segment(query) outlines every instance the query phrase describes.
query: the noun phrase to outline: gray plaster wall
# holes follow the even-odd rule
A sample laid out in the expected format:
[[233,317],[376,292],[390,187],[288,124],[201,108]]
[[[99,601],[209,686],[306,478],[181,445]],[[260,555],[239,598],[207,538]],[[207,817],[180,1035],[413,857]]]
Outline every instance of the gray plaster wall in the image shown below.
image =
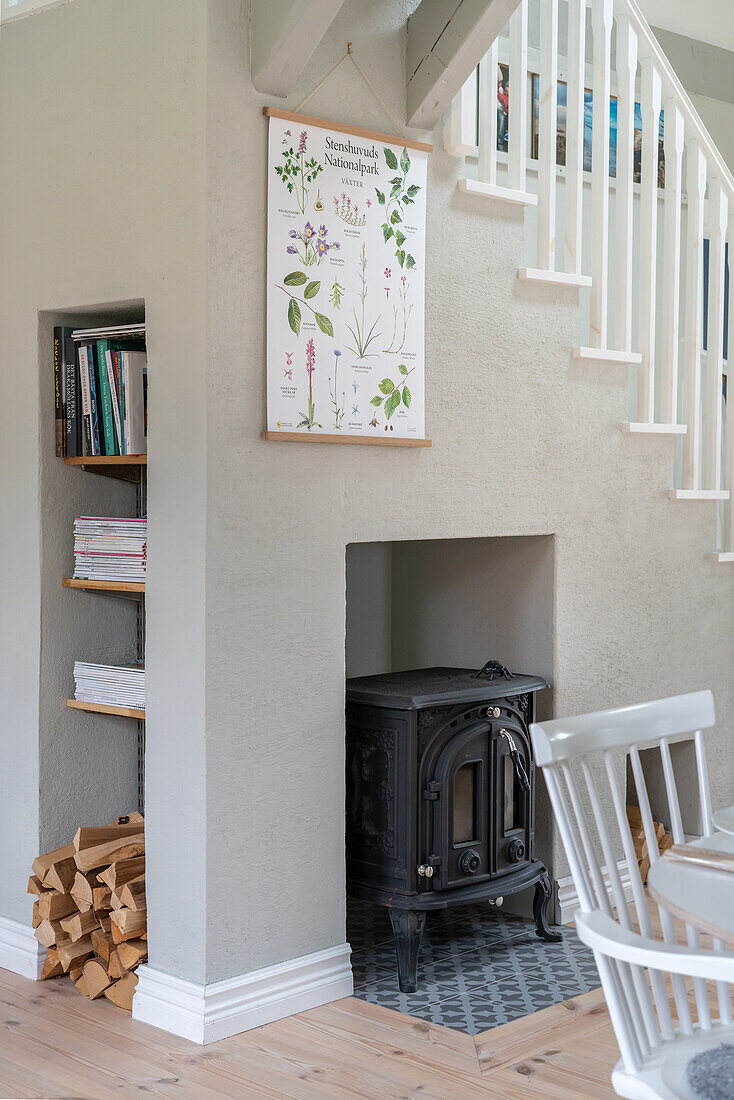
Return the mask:
[[[66,710],[75,658],[123,659],[133,655],[134,620],[129,606],[60,588],[72,565],[72,520],[79,511],[129,514],[135,503],[128,487],[63,466],[53,453],[51,326],[82,315],[113,316],[146,308],[149,362],[149,508],[147,823],[151,960],[163,969],[198,981],[205,978],[206,865],[205,854],[204,534],[206,519],[206,182],[205,178],[206,12],[200,0],[154,3],[143,0],[78,0],[2,26],[0,33],[0,256],[0,400],[4,412],[0,446],[0,554],[4,580],[0,608],[0,916],[30,923],[30,902],[24,890],[31,861],[41,849],[69,841],[77,824],[97,824],[133,807],[136,799],[136,725]],[[185,913],[185,938],[172,913]]]
[[[235,0],[214,0],[209,6],[209,415],[216,428],[208,436],[207,655],[207,809],[209,822],[208,963],[211,980],[339,943],[344,939],[343,819],[345,548],[350,543],[538,534],[555,536],[554,687],[557,713],[572,713],[709,686],[716,694],[720,725],[709,737],[715,802],[732,801],[730,729],[734,706],[731,678],[733,574],[713,563],[716,515],[709,504],[676,505],[669,502],[673,456],[670,440],[623,437],[618,425],[626,416],[626,379],[619,370],[571,361],[577,325],[577,298],[572,290],[527,287],[515,278],[522,253],[522,217],[509,209],[456,194],[460,166],[443,154],[438,131],[430,169],[427,280],[427,424],[434,448],[425,451],[261,442],[264,423],[266,124],[248,82],[246,24]],[[412,5],[348,0],[286,106],[298,103],[353,42],[361,62],[395,113],[403,113],[403,26]],[[311,114],[381,129],[390,125],[354,72],[345,67],[307,106]],[[556,841],[555,872],[566,870]],[[232,865],[248,869],[233,878]]]

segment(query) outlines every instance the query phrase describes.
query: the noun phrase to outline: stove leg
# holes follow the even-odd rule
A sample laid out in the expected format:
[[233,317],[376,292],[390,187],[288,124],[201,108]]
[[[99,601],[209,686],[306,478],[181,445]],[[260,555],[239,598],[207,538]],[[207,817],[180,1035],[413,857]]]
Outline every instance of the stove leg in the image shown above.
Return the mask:
[[539,938],[547,942],[562,942],[562,934],[551,929],[547,919],[547,909],[552,897],[552,887],[550,877],[546,870],[536,882],[533,906],[533,913],[536,924],[536,933]]
[[388,908],[394,937],[400,990],[407,993],[415,992],[417,988],[417,969],[422,937],[426,920],[426,912],[418,910],[405,910]]

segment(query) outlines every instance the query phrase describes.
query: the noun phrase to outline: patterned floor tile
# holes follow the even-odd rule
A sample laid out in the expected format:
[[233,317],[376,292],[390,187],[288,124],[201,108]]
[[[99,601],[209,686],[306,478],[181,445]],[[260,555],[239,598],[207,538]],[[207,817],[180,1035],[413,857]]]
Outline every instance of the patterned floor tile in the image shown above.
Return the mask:
[[500,912],[486,904],[446,910],[428,914],[419,964],[417,993],[406,994],[399,991],[394,947],[388,913],[365,903],[350,903],[348,911],[348,932],[351,945],[356,996],[438,1024],[475,1034],[596,988],[600,983],[592,952],[581,943],[573,930],[563,929],[563,943],[550,944],[536,938],[534,922]]

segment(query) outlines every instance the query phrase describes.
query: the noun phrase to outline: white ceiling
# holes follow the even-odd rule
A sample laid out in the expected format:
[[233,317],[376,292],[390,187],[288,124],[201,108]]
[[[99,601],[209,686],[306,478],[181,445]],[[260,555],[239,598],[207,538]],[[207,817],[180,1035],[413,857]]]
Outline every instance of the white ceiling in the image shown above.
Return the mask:
[[734,6],[729,0],[669,0],[637,0],[639,7],[650,25],[655,26],[726,49],[734,51]]

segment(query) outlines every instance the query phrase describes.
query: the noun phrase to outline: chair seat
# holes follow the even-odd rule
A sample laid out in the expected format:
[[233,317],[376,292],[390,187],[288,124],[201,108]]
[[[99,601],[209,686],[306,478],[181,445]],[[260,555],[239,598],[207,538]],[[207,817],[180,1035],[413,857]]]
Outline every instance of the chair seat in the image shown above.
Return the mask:
[[695,1026],[694,1034],[688,1037],[677,1032],[675,1041],[662,1043],[643,1063],[638,1073],[630,1075],[626,1072],[620,1059],[612,1074],[612,1083],[618,1095],[629,1100],[696,1100],[696,1096],[688,1087],[686,1079],[687,1065],[694,1056],[725,1043],[734,1044],[734,1025],[726,1026],[717,1025],[706,1031]]
[[713,814],[713,823],[716,829],[728,834],[734,835],[734,805],[718,811]]

